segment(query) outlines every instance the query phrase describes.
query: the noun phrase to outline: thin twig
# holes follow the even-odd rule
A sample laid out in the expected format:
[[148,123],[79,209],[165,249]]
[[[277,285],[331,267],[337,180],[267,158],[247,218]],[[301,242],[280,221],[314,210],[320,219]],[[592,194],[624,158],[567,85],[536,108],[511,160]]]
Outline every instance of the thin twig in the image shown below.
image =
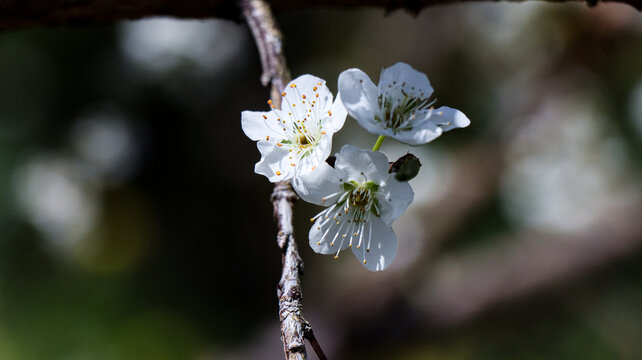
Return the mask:
[[276,107],[280,107],[281,103],[281,98],[280,94],[290,80],[290,74],[288,70],[283,52],[282,36],[275,19],[267,2],[260,0],[242,0],[241,4],[244,16],[251,30],[258,48],[263,71],[261,81],[264,86],[272,85],[271,90],[271,98],[273,103]]
[[313,332],[312,327],[309,327],[306,331],[305,333],[306,337],[310,343],[316,354],[320,360],[327,360],[327,358],[322,349]]
[[[271,199],[278,228],[277,243],[282,251],[282,275],[278,285],[277,292],[279,304],[279,316],[281,324],[281,333],[286,359],[291,360],[305,360],[307,357],[304,340],[308,339],[320,360],[327,359],[314,335],[311,325],[303,318],[302,294],[300,278],[303,272],[303,263],[298,251],[293,232],[293,213],[294,203],[297,197],[291,186],[290,181],[277,183],[274,188]],[[261,80],[264,86],[271,84],[271,98],[273,106],[280,107],[281,103],[281,98],[280,94],[290,80],[290,76],[282,49],[282,36],[269,6],[264,0],[240,0],[243,14],[251,30],[258,48],[263,69]]]

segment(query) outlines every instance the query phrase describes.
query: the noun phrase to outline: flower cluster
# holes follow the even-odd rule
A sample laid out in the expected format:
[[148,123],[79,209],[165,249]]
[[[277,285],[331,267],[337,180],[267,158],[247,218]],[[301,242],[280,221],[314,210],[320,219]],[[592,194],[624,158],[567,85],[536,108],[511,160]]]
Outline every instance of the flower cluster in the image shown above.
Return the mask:
[[[282,106],[279,110],[268,100],[271,110],[267,112],[243,111],[242,116],[242,129],[249,138],[256,141],[262,157],[255,167],[255,173],[264,175],[272,182],[291,181],[296,192],[304,201],[327,207],[312,219],[313,224],[309,234],[310,245],[316,253],[338,255],[348,247],[369,271],[384,270],[396,255],[398,241],[391,224],[408,208],[415,195],[407,180],[416,174],[419,165],[413,165],[414,175],[400,176],[399,166],[390,167],[388,159],[379,149],[384,138],[389,137],[411,145],[425,144],[440,136],[444,131],[468,126],[470,121],[461,111],[447,107],[434,108],[433,90],[427,77],[404,63],[398,63],[382,71],[377,87],[361,69],[350,69],[342,72],[338,79],[339,94],[335,100],[322,79],[306,74],[290,82],[282,94]],[[351,145],[344,145],[333,161],[327,161],[330,155],[333,134],[341,129],[348,114],[369,132],[380,136],[372,151],[363,150]]]

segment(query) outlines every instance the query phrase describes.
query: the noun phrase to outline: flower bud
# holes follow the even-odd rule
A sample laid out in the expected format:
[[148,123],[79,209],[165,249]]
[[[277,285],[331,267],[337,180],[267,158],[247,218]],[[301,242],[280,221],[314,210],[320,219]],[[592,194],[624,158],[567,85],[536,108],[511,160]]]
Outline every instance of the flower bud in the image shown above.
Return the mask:
[[418,158],[412,154],[408,153],[400,158],[390,165],[390,173],[396,173],[395,178],[400,181],[404,181],[406,182],[412,179],[418,174],[421,164]]

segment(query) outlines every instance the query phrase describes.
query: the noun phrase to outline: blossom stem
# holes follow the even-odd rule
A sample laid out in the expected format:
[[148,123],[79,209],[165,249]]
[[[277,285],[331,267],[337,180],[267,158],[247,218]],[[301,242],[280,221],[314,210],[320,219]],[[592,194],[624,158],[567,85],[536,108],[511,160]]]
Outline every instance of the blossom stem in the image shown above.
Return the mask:
[[372,150],[373,151],[378,151],[382,144],[385,138],[385,136],[384,135],[380,135],[377,140]]

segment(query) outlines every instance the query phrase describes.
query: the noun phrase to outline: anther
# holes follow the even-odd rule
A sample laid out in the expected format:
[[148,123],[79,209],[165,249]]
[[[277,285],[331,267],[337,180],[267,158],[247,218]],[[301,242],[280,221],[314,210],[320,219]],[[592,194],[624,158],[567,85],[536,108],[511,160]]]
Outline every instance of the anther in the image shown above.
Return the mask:
[[284,98],[286,96],[286,92],[282,92],[282,94],[281,94]]
[[267,116],[265,115],[262,116],[264,117],[262,118],[267,119]]
[[276,171],[276,175],[279,176],[281,175],[281,172],[280,171]]

